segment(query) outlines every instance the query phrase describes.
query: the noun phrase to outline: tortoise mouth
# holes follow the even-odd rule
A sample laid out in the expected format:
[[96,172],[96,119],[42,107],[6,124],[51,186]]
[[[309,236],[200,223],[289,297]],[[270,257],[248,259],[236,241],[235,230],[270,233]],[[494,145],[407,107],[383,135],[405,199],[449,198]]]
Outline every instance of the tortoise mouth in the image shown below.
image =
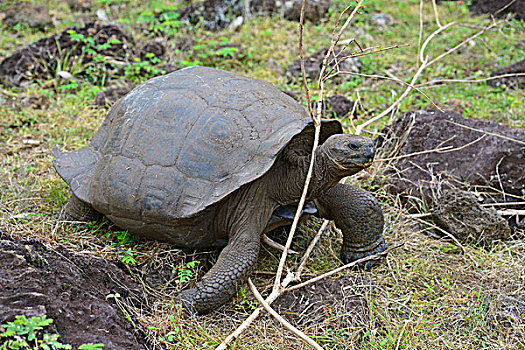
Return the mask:
[[335,163],[339,169],[340,170],[349,170],[357,168],[362,169],[360,168],[365,168],[371,165],[372,164],[373,158],[369,157],[359,157],[357,158],[353,158],[350,160],[346,162],[342,163],[340,163],[334,160]]

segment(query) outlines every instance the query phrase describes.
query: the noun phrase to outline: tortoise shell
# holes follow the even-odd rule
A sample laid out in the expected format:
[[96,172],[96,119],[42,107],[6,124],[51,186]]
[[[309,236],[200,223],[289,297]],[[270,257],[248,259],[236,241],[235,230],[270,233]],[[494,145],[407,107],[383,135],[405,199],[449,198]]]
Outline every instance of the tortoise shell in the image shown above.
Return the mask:
[[[152,223],[194,217],[244,185],[255,180],[269,170],[282,150],[296,136],[313,130],[312,120],[301,105],[269,83],[221,70],[202,67],[191,67],[149,80],[137,87],[117,102],[110,110],[104,122],[88,146],[72,152],[55,152],[54,165],[58,173],[69,185],[77,197],[108,217],[127,218]],[[342,133],[341,124],[335,120],[324,120],[322,126],[321,141],[336,133]],[[312,147],[309,143],[299,142],[288,147]]]

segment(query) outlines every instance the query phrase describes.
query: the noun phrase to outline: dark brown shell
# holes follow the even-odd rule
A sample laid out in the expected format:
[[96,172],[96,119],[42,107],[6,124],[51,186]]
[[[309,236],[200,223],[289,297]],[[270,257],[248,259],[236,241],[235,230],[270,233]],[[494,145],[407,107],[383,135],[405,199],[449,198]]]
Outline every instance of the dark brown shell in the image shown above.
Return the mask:
[[[55,167],[60,175],[70,186],[75,195],[106,215],[141,219],[145,222],[159,218],[176,219],[194,216],[242,186],[260,177],[272,166],[278,154],[294,136],[312,127],[310,118],[303,108],[290,97],[266,82],[211,68],[191,67],[152,79],[137,87],[114,105],[89,146],[76,151],[65,153],[55,152]],[[338,121],[323,122],[323,138],[342,131]]]

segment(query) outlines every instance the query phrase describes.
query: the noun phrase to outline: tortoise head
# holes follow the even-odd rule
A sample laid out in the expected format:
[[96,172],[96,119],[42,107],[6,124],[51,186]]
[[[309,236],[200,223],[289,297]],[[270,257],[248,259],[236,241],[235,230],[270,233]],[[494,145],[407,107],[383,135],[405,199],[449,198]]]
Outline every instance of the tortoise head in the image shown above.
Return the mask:
[[337,134],[330,137],[319,147],[320,155],[323,159],[322,163],[326,166],[328,171],[334,176],[340,178],[352,175],[371,165],[374,157],[375,151],[372,139],[360,136],[347,134]]

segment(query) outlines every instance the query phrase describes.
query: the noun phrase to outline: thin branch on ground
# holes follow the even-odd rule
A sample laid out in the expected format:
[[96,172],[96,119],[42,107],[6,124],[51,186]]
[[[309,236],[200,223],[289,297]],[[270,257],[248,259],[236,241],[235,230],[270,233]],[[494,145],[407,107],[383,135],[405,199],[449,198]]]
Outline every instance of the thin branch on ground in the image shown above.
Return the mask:
[[[291,280],[295,279],[294,274],[288,274],[285,279],[281,282],[281,278],[286,260],[301,214],[306,198],[308,190],[308,186],[312,175],[315,155],[319,141],[322,110],[322,99],[324,91],[324,81],[327,80],[322,78],[328,66],[328,62],[330,55],[342,34],[364,2],[366,0],[359,0],[354,9],[345,22],[337,34],[332,39],[331,46],[324,58],[318,81],[319,89],[317,109],[315,116],[312,112],[308,86],[304,66],[303,43],[304,16],[306,4],[306,0],[302,1],[299,29],[299,45],[301,68],[304,86],[306,92],[308,109],[313,120],[315,129],[314,132],[314,142],[308,171],[302,193],[289,235],[277,269],[271,294],[266,299],[266,303],[269,305],[278,297],[282,294]],[[227,345],[241,334],[258,317],[263,308],[258,308],[231,334],[216,348],[217,350],[226,349]]]
[[266,302],[257,289],[249,277],[248,283],[251,290],[258,301],[262,304],[266,311],[272,315],[273,317],[277,319],[279,323],[286,327],[289,330],[296,335],[305,342],[311,346],[316,349],[322,350],[323,348],[316,342],[310,338],[305,334],[287,321],[281,316]]
[[525,145],[525,141],[518,140],[507,136],[495,133],[490,132],[483,130],[471,127],[458,123],[451,121],[446,121],[448,122],[461,127],[471,130],[479,132],[485,134],[497,137],[511,141]]
[[310,279],[302,283],[295,285],[291,287],[285,288],[283,292],[287,292],[295,290],[303,287],[309,285],[318,281],[334,275],[344,270],[361,264],[365,262],[376,260],[387,255],[391,251],[400,247],[404,245],[404,243],[401,243],[386,250],[380,253],[378,253],[359,259],[323,274]]
[[[271,247],[281,251],[284,251],[285,247],[279,243],[274,241],[265,234],[263,234],[261,238],[262,238],[262,241]],[[287,251],[291,254],[297,254],[299,253],[291,249],[290,249]]]
[[416,152],[404,155],[386,158],[381,159],[377,159],[374,161],[381,162],[395,160],[406,158],[418,155],[432,153],[447,153],[456,151],[461,150],[474,144],[484,139],[487,135],[486,134],[470,142],[458,147],[453,148],[452,146],[448,146],[442,147],[439,145],[435,149]]
[[416,86],[414,86],[400,79],[393,77],[389,77],[371,74],[358,73],[354,72],[346,71],[339,71],[327,77],[330,79],[340,74],[352,75],[370,78],[389,80],[409,87],[417,91],[423,96],[433,105],[440,111],[443,112],[443,110],[436,104],[434,102],[429,96]]
[[449,238],[461,249],[462,253],[466,254],[466,250],[464,246],[458,241],[456,237],[449,232],[441,228],[440,227],[429,222],[421,219],[417,217],[413,217],[415,220],[439,231],[445,235]]

